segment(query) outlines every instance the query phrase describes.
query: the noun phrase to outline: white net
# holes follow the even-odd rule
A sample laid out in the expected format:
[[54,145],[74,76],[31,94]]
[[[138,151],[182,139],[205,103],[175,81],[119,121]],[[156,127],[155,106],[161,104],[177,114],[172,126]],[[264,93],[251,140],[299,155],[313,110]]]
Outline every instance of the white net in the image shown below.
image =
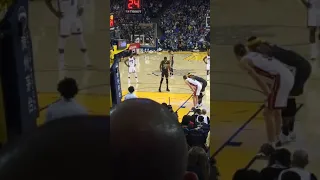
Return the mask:
[[140,43],[141,48],[142,47],[156,47],[157,29],[157,24],[153,23],[139,23],[135,28],[135,30],[133,34],[132,32],[130,36],[130,40],[131,42]]

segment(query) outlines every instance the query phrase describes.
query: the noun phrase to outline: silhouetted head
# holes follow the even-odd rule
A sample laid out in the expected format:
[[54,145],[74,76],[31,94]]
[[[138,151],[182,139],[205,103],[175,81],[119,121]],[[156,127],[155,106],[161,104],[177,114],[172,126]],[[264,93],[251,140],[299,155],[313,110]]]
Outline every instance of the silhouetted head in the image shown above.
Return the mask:
[[167,60],[167,57],[164,57],[164,60]]
[[236,56],[239,61],[243,56],[245,56],[247,54],[247,50],[244,44],[239,43],[239,44],[234,45],[234,53]]
[[25,179],[41,180],[46,179],[61,179],[61,177],[71,177],[75,179],[106,179],[110,176],[108,164],[109,162],[109,124],[110,118],[106,116],[76,116],[66,118],[58,119],[45,124],[37,129],[31,134],[25,137],[16,143],[4,148],[0,161],[0,179],[12,180]]
[[185,74],[183,77],[184,81],[185,80],[188,78]]
[[111,136],[110,143],[111,151],[110,155],[111,161],[112,180],[127,180],[132,178],[142,180],[171,180],[184,179],[187,162],[187,146],[185,136],[176,116],[171,113],[168,108],[152,100],[140,98],[142,99],[130,99],[117,105],[111,114]]
[[65,100],[69,100],[73,98],[77,95],[78,91],[78,86],[76,80],[72,78],[68,78],[66,77],[58,83],[58,87],[57,89],[60,94]]
[[297,150],[293,153],[292,160],[292,166],[301,168],[305,168],[309,163],[308,153],[304,150],[300,149],[301,150]]
[[290,167],[291,165],[291,153],[288,149],[282,148],[280,149],[276,149],[271,155],[270,160],[272,160],[275,162],[273,163],[279,164],[286,167]]
[[129,92],[132,93],[135,91],[134,87],[132,86],[131,85],[128,89]]

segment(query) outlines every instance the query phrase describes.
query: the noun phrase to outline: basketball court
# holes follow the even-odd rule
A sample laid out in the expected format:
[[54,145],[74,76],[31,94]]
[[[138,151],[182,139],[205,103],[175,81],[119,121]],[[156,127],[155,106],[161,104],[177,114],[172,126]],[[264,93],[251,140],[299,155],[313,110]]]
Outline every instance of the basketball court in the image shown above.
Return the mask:
[[[128,93],[128,87],[131,86],[135,87],[136,91],[136,95],[140,98],[148,98],[160,103],[166,103],[172,105],[174,111],[178,111],[179,121],[181,121],[183,116],[191,112],[190,111],[193,106],[190,88],[186,85],[183,79],[183,75],[190,73],[206,79],[206,64],[201,60],[206,56],[206,52],[195,53],[191,52],[175,52],[174,57],[174,76],[169,78],[169,86],[170,92],[166,92],[166,86],[165,79],[162,85],[162,92],[158,92],[161,76],[160,70],[159,69],[160,63],[165,57],[169,57],[169,52],[160,52],[158,53],[143,53],[136,56],[137,64],[136,68],[138,76],[139,83],[135,82],[133,73],[131,76],[131,82],[128,84],[128,67],[124,63],[124,61],[120,62],[120,67],[121,85],[124,95]],[[208,116],[210,113],[210,107],[209,103],[210,99],[210,84],[206,88],[205,95],[203,98],[203,104],[202,108],[206,108]]]
[[[221,175],[221,180],[229,180],[237,169],[244,168],[255,155],[258,151],[261,145],[266,142],[264,122],[260,113],[263,97],[254,83],[246,74],[237,67],[237,61],[234,56],[232,46],[252,35],[258,36],[271,42],[283,45],[300,53],[305,57],[309,57],[308,34],[306,26],[306,11],[303,5],[299,1],[249,0],[239,1],[233,0],[213,0],[211,3],[211,13],[212,21],[211,36],[212,60],[211,75],[211,105],[212,109],[211,144],[211,154],[215,155]],[[318,103],[320,98],[319,69],[314,63],[313,75],[306,86],[305,94],[297,100],[302,106],[297,115],[297,121],[296,126],[297,138],[296,142],[283,146],[292,150],[299,148],[304,148],[309,152],[310,158],[310,165],[306,168],[315,173],[319,172],[320,161],[318,140],[320,136],[318,132],[320,113],[317,112]],[[258,170],[262,169],[267,163],[265,160],[256,160],[251,167]]]
[[107,11],[108,5],[107,1],[85,1],[84,12],[82,20],[84,28],[84,37],[86,41],[89,57],[92,60],[93,69],[86,69],[84,63],[82,54],[79,48],[78,41],[74,36],[67,39],[65,50],[65,61],[67,65],[65,71],[58,71],[58,33],[59,21],[49,10],[46,6],[44,1],[36,0],[29,3],[29,26],[31,31],[33,46],[36,81],[41,112],[40,114],[39,123],[43,122],[47,106],[59,99],[59,95],[57,92],[57,83],[59,79],[65,76],[75,78],[77,81],[80,89],[81,89],[77,98],[78,102],[86,107],[91,114],[102,115],[109,113],[110,103],[109,94],[110,90],[109,85],[109,66],[108,59],[109,43],[107,37],[109,32],[108,25],[108,16]]

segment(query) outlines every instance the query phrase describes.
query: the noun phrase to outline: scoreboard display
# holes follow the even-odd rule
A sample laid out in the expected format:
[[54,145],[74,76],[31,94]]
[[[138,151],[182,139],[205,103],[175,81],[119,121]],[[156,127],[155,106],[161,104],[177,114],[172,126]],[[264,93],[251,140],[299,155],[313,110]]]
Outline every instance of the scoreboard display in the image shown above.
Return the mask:
[[141,14],[142,12],[142,0],[126,0],[125,8],[125,12],[128,14]]
[[110,14],[110,30],[114,30],[114,15],[112,14]]

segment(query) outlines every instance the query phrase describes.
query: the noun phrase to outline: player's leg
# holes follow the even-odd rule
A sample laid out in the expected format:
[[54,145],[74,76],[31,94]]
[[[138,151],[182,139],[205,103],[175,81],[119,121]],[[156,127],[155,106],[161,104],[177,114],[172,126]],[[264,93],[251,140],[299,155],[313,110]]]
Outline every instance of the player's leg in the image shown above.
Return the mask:
[[272,109],[273,104],[272,99],[271,101],[272,95],[270,95],[267,101],[265,108],[264,107],[263,113],[265,124],[266,131],[268,143],[275,147],[276,142],[275,131],[274,122],[273,107]]
[[[275,126],[276,132],[275,130],[278,140],[276,146],[280,146],[284,143],[289,142],[287,129],[289,126],[290,118],[291,118],[296,114],[293,114],[289,111],[291,107],[287,107],[289,102],[291,101],[289,97],[290,92],[292,88],[294,82],[293,77],[288,77],[287,80],[283,78],[279,87],[276,94],[274,102],[274,107],[276,108],[274,116],[275,118]],[[282,113],[282,110],[284,110],[284,113]],[[281,126],[282,128],[282,133],[281,130]]]
[[285,125],[282,129],[283,133],[284,134],[288,136],[288,140],[295,140],[296,137],[295,136],[294,129],[295,117],[297,109],[296,100],[293,96],[292,98],[289,98],[287,103],[287,107],[282,113],[283,119],[286,120]]
[[137,74],[136,69],[137,68],[133,67],[133,72],[135,76],[136,83],[138,83],[138,78]]
[[71,31],[71,27],[70,22],[67,18],[61,18],[59,24],[59,31],[58,48],[59,56],[58,65],[60,70],[65,68],[65,52],[66,40],[70,35]]
[[159,88],[159,92],[161,92],[161,88],[163,80],[165,76],[165,72],[163,70],[161,73],[161,78]]
[[201,93],[202,87],[201,85],[198,85],[196,91],[197,102],[196,100],[197,104],[196,107],[197,105],[196,109],[197,108],[201,106],[201,102],[199,102],[199,97]]
[[166,91],[170,92],[168,91],[170,91],[169,88],[169,79],[168,81],[169,76],[169,73],[166,69],[165,73],[166,83]]
[[128,67],[128,84],[132,83],[131,82],[131,80],[130,77],[131,79],[132,68],[130,67]]
[[78,18],[76,18],[72,23],[72,35],[74,35],[77,39],[79,44],[80,50],[83,54],[84,61],[86,66],[89,67],[91,66],[91,62],[89,58],[85,41],[83,34],[83,29],[81,20]]
[[170,71],[170,75],[173,76],[173,69],[174,61],[172,61]]
[[318,46],[316,42],[316,36],[317,18],[317,13],[312,11],[308,11],[308,19],[309,35],[310,49],[310,56],[311,60],[316,60],[316,59],[318,55]]

